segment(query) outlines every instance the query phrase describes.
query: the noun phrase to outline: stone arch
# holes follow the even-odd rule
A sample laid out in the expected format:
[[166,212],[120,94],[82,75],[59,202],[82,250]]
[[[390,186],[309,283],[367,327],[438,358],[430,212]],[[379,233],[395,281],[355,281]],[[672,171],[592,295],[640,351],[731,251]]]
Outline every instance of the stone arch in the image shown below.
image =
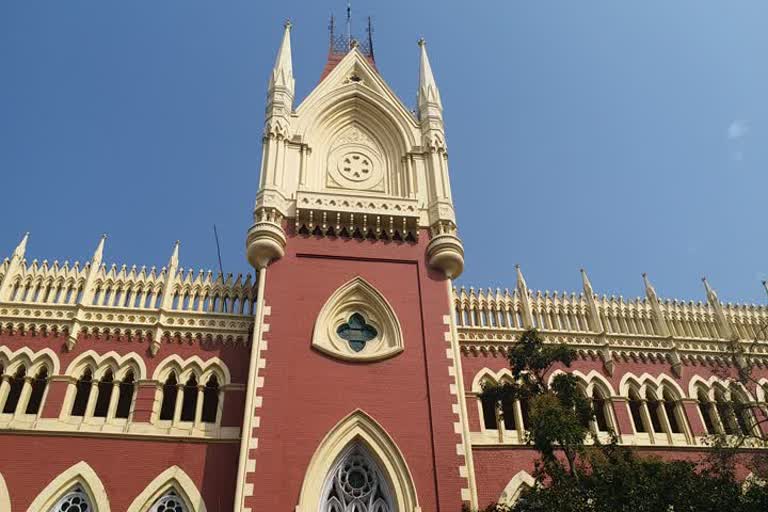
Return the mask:
[[26,512],[46,512],[64,495],[77,485],[82,486],[92,505],[99,512],[110,512],[110,507],[106,491],[103,484],[93,469],[85,461],[80,461],[63,472],[51,481],[37,496],[28,508]]
[[177,354],[171,354],[160,362],[155,369],[151,379],[160,382],[164,382],[170,372],[175,370],[179,381],[186,380],[190,375],[194,373],[198,380],[203,379],[207,380],[211,375],[216,375],[219,380],[220,385],[231,383],[231,375],[229,370],[224,361],[217,357],[213,357],[203,361],[199,356],[195,355],[187,359],[183,359]]
[[507,368],[503,368],[496,372],[487,367],[484,367],[474,376],[471,388],[472,392],[478,393],[482,393],[482,386],[485,381],[492,381],[497,384],[501,384],[504,382],[514,382],[514,378],[511,371]]
[[49,375],[57,375],[60,371],[60,362],[58,357],[54,351],[49,348],[45,348],[35,352],[28,347],[23,347],[15,351],[11,351],[7,346],[0,346],[0,364],[4,366],[6,373],[11,373],[16,370],[20,363],[24,365],[28,374],[36,373],[42,365],[45,365],[49,371]]
[[[321,309],[315,322],[312,339],[312,347],[331,356],[350,361],[376,361],[391,357],[403,351],[404,346],[401,326],[393,308],[382,294],[366,280],[359,275],[341,286],[331,295]],[[338,336],[337,329],[351,318],[353,314],[361,314],[366,323],[375,329],[376,335],[359,350],[352,348],[349,343]]]
[[77,356],[68,366],[65,374],[78,378],[86,366],[90,365],[95,379],[101,378],[102,374],[108,369],[111,369],[116,380],[120,380],[128,370],[132,370],[137,373],[133,376],[137,380],[146,378],[147,372],[146,364],[142,358],[136,352],[131,352],[121,355],[114,351],[107,352],[103,354],[99,354],[94,350],[89,350]]
[[535,480],[526,470],[521,470],[507,483],[499,498],[498,503],[502,505],[511,506],[516,502],[522,492],[526,488],[533,488],[535,485]]
[[637,388],[641,398],[646,398],[646,389],[650,382],[651,388],[660,389],[666,385],[670,387],[677,396],[681,398],[686,396],[685,392],[675,380],[667,375],[662,373],[657,378],[648,373],[644,373],[638,377],[632,373],[626,373],[621,378],[619,386],[619,391],[621,396],[627,397],[629,392],[630,386],[634,386]]
[[0,510],[4,511],[11,512],[11,506],[10,495],[6,483],[2,474],[0,472]]
[[321,499],[327,476],[340,454],[353,444],[358,443],[365,447],[374,459],[388,481],[394,503],[394,509],[401,512],[419,512],[418,498],[411,473],[398,446],[378,423],[359,408],[343,419],[333,427],[321,442],[310,461],[304,478],[295,512],[316,512]]
[[190,512],[208,512],[204,500],[197,487],[190,477],[179,466],[175,465],[165,470],[149,483],[145,489],[136,497],[128,508],[126,512],[146,512],[166,493],[173,489],[185,503]]

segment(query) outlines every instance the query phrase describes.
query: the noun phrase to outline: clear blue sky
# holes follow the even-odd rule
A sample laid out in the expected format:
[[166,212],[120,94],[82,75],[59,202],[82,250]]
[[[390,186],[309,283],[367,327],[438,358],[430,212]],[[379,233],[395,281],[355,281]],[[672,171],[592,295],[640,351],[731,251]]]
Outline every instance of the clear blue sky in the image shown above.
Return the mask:
[[[587,268],[597,293],[642,294],[641,272],[648,272],[662,297],[704,298],[700,277],[706,274],[723,300],[766,303],[759,280],[768,278],[768,28],[768,1],[647,0],[642,2],[590,1],[353,1],[358,29],[365,14],[374,16],[376,61],[384,77],[409,106],[414,106],[418,67],[417,38],[425,36],[444,103],[454,195],[466,252],[466,270],[459,283],[477,286],[514,286],[514,263],[521,263],[531,288],[580,290],[579,267]],[[2,176],[0,254],[9,255],[23,231],[32,231],[28,258],[87,260],[102,232],[108,232],[107,262],[164,266],[176,238],[182,241],[181,266],[217,268],[212,223],[219,225],[225,272],[248,272],[243,247],[257,184],[266,85],[285,17],[294,20],[293,51],[298,101],[316,84],[326,58],[328,13],[343,17],[345,1],[161,0],[110,1],[104,0],[4,0],[0,5],[0,172]]]

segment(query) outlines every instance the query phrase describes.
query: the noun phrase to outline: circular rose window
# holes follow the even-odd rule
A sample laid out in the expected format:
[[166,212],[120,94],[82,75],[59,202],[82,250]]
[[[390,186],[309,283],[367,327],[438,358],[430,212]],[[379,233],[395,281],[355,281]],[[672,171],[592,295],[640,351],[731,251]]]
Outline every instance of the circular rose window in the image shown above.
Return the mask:
[[341,176],[351,181],[358,182],[364,181],[370,178],[373,174],[373,164],[371,158],[360,152],[347,152],[340,157],[337,164],[337,168]]

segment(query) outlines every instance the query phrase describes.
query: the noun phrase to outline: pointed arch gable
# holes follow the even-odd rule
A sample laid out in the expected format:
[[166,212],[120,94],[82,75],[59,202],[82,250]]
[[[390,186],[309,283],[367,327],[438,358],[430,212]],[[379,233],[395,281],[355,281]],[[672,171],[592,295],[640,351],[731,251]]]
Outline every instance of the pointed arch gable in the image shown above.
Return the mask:
[[136,497],[128,508],[126,512],[147,512],[166,493],[172,489],[182,498],[191,512],[208,512],[204,500],[197,487],[190,477],[178,466],[174,465],[165,470],[149,483],[145,489]]
[[388,481],[393,495],[394,509],[403,512],[419,512],[418,498],[412,476],[402,453],[396,444],[379,424],[362,410],[357,409],[334,426],[321,442],[310,460],[301,489],[295,512],[316,512],[317,504],[321,501],[323,488],[328,474],[340,454],[355,441],[361,443],[375,459]]
[[68,492],[76,485],[81,485],[95,509],[99,512],[110,512],[110,507],[106,491],[103,484],[93,469],[85,461],[81,461],[66,470],[51,481],[38,495],[29,507],[26,512],[37,512],[46,511],[55,504],[58,499]]
[[10,495],[6,483],[2,474],[0,472],[0,510],[4,511],[11,512],[11,506]]
[[533,488],[535,484],[535,479],[526,470],[521,470],[507,483],[499,498],[498,503],[502,505],[511,506],[516,502],[524,488]]
[[95,373],[98,368],[105,369],[106,365],[110,367],[116,372],[121,369],[132,367],[138,371],[138,375],[135,376],[136,379],[145,379],[147,374],[146,364],[141,356],[135,352],[131,352],[121,355],[114,351],[110,351],[103,354],[100,354],[94,350],[89,350],[79,355],[68,365],[65,374],[78,377],[84,366],[90,363]]
[[484,381],[492,381],[497,384],[501,384],[504,382],[514,382],[514,378],[511,370],[507,368],[503,368],[496,372],[487,367],[483,367],[474,377],[471,387],[472,392],[478,393],[482,393],[482,385]]
[[171,354],[160,362],[156,367],[152,376],[152,380],[158,381],[164,381],[169,371],[172,370],[177,370],[177,377],[181,380],[182,376],[186,376],[188,371],[196,371],[201,378],[207,379],[211,370],[221,380],[220,384],[224,384],[231,383],[231,375],[229,370],[223,360],[217,357],[212,357],[204,361],[197,355],[184,359],[177,354]]
[[[329,355],[350,361],[376,361],[391,357],[403,351],[404,347],[401,325],[391,305],[377,289],[362,277],[358,276],[339,287],[327,300],[321,309],[315,322],[311,344],[316,349]],[[373,326],[377,335],[366,344],[362,350],[356,351],[350,347],[348,343],[337,335],[337,327],[350,319],[351,314],[361,314],[367,323]]]

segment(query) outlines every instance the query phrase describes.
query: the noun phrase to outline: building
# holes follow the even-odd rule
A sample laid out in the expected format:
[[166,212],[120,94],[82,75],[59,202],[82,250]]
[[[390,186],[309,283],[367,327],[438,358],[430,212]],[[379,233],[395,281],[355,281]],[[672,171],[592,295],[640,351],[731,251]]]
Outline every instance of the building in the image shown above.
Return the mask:
[[451,281],[463,272],[463,251],[452,204],[440,94],[422,40],[417,112],[410,112],[377,71],[370,37],[365,42],[335,36],[332,29],[328,62],[319,85],[297,106],[295,98],[288,23],[269,82],[260,183],[245,252],[256,275],[236,278],[181,268],[178,242],[162,270],[108,265],[103,261],[104,237],[86,264],[26,261],[27,235],[0,267],[0,510],[4,512],[216,512],[294,510],[296,512],[458,512],[463,502],[473,506],[511,500],[530,482],[536,453],[524,444],[527,404],[518,402],[498,404],[479,400],[480,385],[510,379],[505,352],[525,328],[536,327],[550,341],[564,341],[576,348],[580,358],[572,368],[598,411],[592,427],[601,436],[614,429],[624,444],[673,457],[700,457],[706,433],[750,428],[721,405],[730,400],[750,402],[755,417],[768,389],[767,352],[760,346],[752,361],[767,386],[736,386],[727,351],[729,340],[767,339],[762,326],[768,322],[766,306],[723,304],[705,280],[706,303],[661,300],[646,278],[646,298],[598,297],[582,271],[584,289],[578,295],[530,291],[519,267],[513,291],[453,289]]

